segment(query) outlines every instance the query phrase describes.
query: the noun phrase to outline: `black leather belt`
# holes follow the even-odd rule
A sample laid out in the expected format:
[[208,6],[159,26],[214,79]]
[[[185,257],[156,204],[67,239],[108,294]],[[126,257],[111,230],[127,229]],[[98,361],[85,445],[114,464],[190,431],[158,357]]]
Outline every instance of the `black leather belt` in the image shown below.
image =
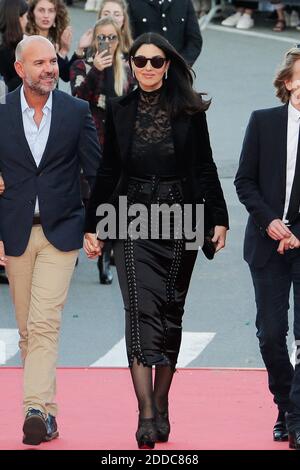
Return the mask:
[[141,203],[157,203],[158,199],[161,201],[169,201],[170,203],[179,202],[182,198],[181,179],[176,177],[160,177],[154,176],[148,180],[148,178],[130,177],[128,184],[128,198],[133,201]]
[[41,220],[39,215],[35,215],[33,218],[33,225],[39,225],[41,224]]

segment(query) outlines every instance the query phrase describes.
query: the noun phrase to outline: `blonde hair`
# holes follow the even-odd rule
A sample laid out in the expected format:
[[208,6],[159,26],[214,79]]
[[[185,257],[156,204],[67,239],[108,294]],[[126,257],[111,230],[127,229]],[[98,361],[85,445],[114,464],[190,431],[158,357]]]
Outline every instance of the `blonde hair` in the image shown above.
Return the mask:
[[114,88],[117,96],[122,96],[127,83],[127,75],[125,72],[125,68],[124,63],[122,58],[121,43],[121,31],[118,25],[114,19],[110,16],[106,16],[96,22],[95,27],[94,25],[92,44],[93,44],[91,52],[94,57],[96,50],[95,44],[96,42],[96,32],[99,27],[108,25],[112,25],[116,31],[118,39],[118,44],[114,54],[113,60],[114,78]]
[[289,50],[285,55],[283,62],[279,68],[274,79],[273,83],[276,89],[276,96],[280,99],[282,103],[286,103],[289,101],[291,92],[287,89],[285,85],[285,81],[291,80],[293,73],[294,65],[296,61],[300,59],[300,46],[295,46]]
[[132,35],[130,26],[129,17],[127,9],[127,5],[124,0],[102,0],[99,10],[98,15],[98,19],[101,19],[103,10],[106,3],[110,2],[119,5],[122,10],[124,18],[124,22],[122,27],[121,28],[121,48],[122,52],[126,54],[128,53],[133,41],[132,39]]

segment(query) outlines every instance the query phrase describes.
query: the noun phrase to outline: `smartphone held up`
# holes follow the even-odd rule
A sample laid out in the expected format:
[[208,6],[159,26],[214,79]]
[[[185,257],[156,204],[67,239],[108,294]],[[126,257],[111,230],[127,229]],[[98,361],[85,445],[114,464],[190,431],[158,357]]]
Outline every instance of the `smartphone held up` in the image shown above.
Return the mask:
[[98,53],[104,52],[106,53],[102,55],[110,55],[110,44],[106,41],[105,41],[98,39]]

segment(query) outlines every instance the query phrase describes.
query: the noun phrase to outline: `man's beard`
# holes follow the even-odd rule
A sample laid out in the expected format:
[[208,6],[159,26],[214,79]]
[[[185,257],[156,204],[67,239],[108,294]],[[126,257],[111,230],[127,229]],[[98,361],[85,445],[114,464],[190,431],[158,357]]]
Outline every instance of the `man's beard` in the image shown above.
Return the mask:
[[42,85],[39,80],[35,81],[30,78],[31,77],[26,77],[26,81],[29,88],[31,90],[36,94],[42,96],[49,94],[49,93],[55,89],[57,85],[58,79],[54,74],[49,75],[41,76],[40,79],[44,79],[46,78],[53,79],[53,84],[51,85]]

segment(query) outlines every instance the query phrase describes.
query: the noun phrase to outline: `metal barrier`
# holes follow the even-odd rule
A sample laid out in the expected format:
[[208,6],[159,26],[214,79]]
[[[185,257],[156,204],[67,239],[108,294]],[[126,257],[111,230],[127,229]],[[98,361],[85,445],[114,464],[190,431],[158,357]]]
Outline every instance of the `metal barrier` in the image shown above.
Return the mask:
[[217,3],[217,0],[211,0],[211,7],[208,13],[200,18],[199,21],[200,30],[204,30],[219,10],[222,9],[223,5],[225,2],[222,0],[221,3]]

